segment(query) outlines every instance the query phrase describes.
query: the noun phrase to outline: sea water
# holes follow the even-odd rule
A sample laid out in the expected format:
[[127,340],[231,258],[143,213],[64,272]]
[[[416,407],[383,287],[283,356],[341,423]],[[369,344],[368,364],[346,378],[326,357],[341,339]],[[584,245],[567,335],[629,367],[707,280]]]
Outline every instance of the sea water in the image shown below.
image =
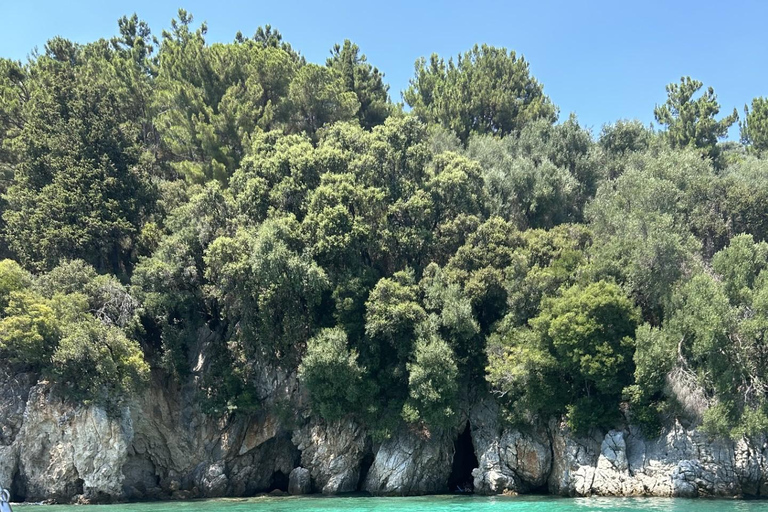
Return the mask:
[[643,511],[660,512],[718,512],[723,511],[768,512],[768,501],[647,498],[563,498],[530,496],[516,497],[432,496],[413,498],[333,497],[271,497],[240,499],[202,500],[182,502],[160,502],[114,505],[80,506],[56,506],[14,505],[14,512],[334,512],[565,512],[579,512],[600,511],[623,512]]

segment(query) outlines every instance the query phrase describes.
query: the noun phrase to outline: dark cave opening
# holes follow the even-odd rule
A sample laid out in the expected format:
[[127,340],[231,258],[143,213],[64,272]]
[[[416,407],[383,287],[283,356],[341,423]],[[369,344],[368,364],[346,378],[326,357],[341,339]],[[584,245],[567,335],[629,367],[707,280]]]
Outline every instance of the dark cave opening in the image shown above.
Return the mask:
[[26,501],[26,485],[19,471],[17,473],[13,475],[10,488],[8,489],[10,493],[11,501],[22,502]]
[[357,490],[361,490],[375,459],[374,454],[369,450],[364,456],[361,462],[360,470],[360,474],[357,486]]
[[281,471],[275,471],[272,476],[272,483],[268,492],[279,490],[284,492],[288,492],[289,481],[289,477]]
[[465,428],[454,443],[455,451],[452,466],[452,470],[448,482],[448,488],[449,492],[458,492],[471,493],[474,489],[473,483],[472,470],[478,467],[478,461],[475,454],[471,434],[471,427],[468,421]]
[[75,488],[74,495],[80,495],[84,494],[84,480],[81,478],[77,478],[74,484]]

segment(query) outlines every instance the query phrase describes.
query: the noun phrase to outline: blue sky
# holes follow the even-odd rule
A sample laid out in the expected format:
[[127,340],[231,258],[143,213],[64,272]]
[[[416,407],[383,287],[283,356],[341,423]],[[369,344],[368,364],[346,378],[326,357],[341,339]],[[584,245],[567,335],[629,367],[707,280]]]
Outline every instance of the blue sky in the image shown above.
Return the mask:
[[666,100],[665,85],[687,74],[714,87],[723,108],[720,114],[743,108],[754,96],[768,96],[768,2],[754,0],[712,1],[596,1],[586,2],[543,0],[531,2],[476,0],[425,2],[394,0],[375,2],[340,0],[330,3],[315,1],[203,1],[199,0],[114,2],[104,0],[64,1],[40,0],[36,1],[0,0],[0,56],[23,60],[35,46],[41,48],[47,39],[57,34],[82,43],[115,34],[119,16],[137,12],[159,36],[181,5],[199,20],[209,22],[208,41],[231,41],[238,30],[249,36],[260,25],[271,24],[311,62],[324,62],[332,45],[348,37],[358,44],[371,62],[386,74],[392,98],[397,101],[412,75],[415,59],[435,53],[449,57],[482,42],[515,50],[530,62],[532,72],[544,85],[545,91],[561,109],[561,120],[574,111],[582,124],[598,132],[602,124],[624,118],[637,118],[647,124],[653,121],[653,106]]

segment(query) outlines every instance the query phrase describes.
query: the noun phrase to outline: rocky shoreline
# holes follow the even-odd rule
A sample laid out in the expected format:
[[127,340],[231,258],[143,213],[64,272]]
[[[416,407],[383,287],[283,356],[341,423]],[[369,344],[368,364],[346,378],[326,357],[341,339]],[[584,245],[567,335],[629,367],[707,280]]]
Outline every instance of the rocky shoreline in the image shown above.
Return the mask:
[[[462,411],[454,429],[428,432],[404,426],[384,442],[375,442],[365,428],[351,419],[330,424],[304,413],[278,414],[269,409],[247,418],[237,415],[220,420],[204,415],[194,403],[194,390],[154,383],[144,394],[114,415],[98,407],[68,405],[55,397],[48,382],[35,383],[34,375],[4,375],[0,381],[0,481],[11,488],[12,498],[19,501],[98,502],[252,496],[277,490],[295,494],[363,492],[386,496],[432,494],[456,491],[448,483],[471,479],[476,494],[526,493],[534,492],[570,496],[604,495],[611,496],[751,497],[768,495],[768,446],[764,440],[710,440],[704,433],[675,423],[656,439],[646,439],[633,427],[576,437],[562,424],[554,420],[522,430],[507,428],[499,420],[498,407],[491,398],[480,399]],[[302,397],[295,376],[278,376],[265,380],[268,395]],[[298,402],[294,411],[307,411]]]

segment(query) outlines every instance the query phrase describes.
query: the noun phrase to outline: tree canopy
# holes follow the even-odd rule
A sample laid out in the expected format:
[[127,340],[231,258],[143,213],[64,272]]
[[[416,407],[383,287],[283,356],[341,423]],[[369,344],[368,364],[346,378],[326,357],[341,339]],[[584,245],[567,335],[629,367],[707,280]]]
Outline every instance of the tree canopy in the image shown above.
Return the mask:
[[461,140],[466,141],[471,133],[493,134],[502,136],[517,132],[530,122],[541,119],[553,122],[557,116],[557,109],[543,92],[543,88],[530,73],[528,62],[513,51],[486,45],[475,45],[470,51],[459,55],[456,59],[450,58],[447,63],[435,53],[427,61],[424,57],[415,63],[415,75],[410,86],[403,94],[405,101],[411,106],[418,117],[427,122],[441,124],[453,130]]
[[689,77],[683,77],[679,84],[673,82],[666,87],[668,98],[664,104],[655,106],[654,113],[656,120],[667,128],[666,134],[670,144],[673,148],[682,147],[691,147],[698,148],[705,156],[716,157],[720,151],[717,145],[718,140],[725,137],[730,126],[738,120],[738,115],[736,109],[729,115],[719,120],[714,119],[720,113],[720,107],[713,88],[709,87],[698,97],[694,99],[694,95],[703,87],[703,83]]
[[435,55],[418,60],[404,99],[411,109],[392,102],[384,74],[349,39],[332,47],[325,63],[310,63],[269,24],[226,43],[209,43],[207,26],[182,9],[158,38],[137,15],[120,18],[115,37],[82,44],[55,37],[25,62],[0,61],[0,364],[50,380],[65,399],[117,408],[155,376],[195,392],[203,411],[213,416],[256,413],[266,407],[293,410],[265,390],[277,375],[299,384],[294,399],[329,421],[352,416],[382,440],[406,423],[420,429],[454,427],[471,397],[495,395],[509,421],[564,418],[573,429],[609,428],[632,422],[650,430],[676,418],[702,423],[713,433],[735,436],[760,432],[768,423],[766,330],[768,326],[768,172],[765,98],[754,98],[741,121],[741,142],[721,142],[737,114],[717,119],[720,109],[714,90],[688,77],[667,87],[667,101],[654,110],[660,132],[635,120],[618,120],[593,134],[572,115],[558,123],[558,112],[522,55],[483,44],[447,61]]

